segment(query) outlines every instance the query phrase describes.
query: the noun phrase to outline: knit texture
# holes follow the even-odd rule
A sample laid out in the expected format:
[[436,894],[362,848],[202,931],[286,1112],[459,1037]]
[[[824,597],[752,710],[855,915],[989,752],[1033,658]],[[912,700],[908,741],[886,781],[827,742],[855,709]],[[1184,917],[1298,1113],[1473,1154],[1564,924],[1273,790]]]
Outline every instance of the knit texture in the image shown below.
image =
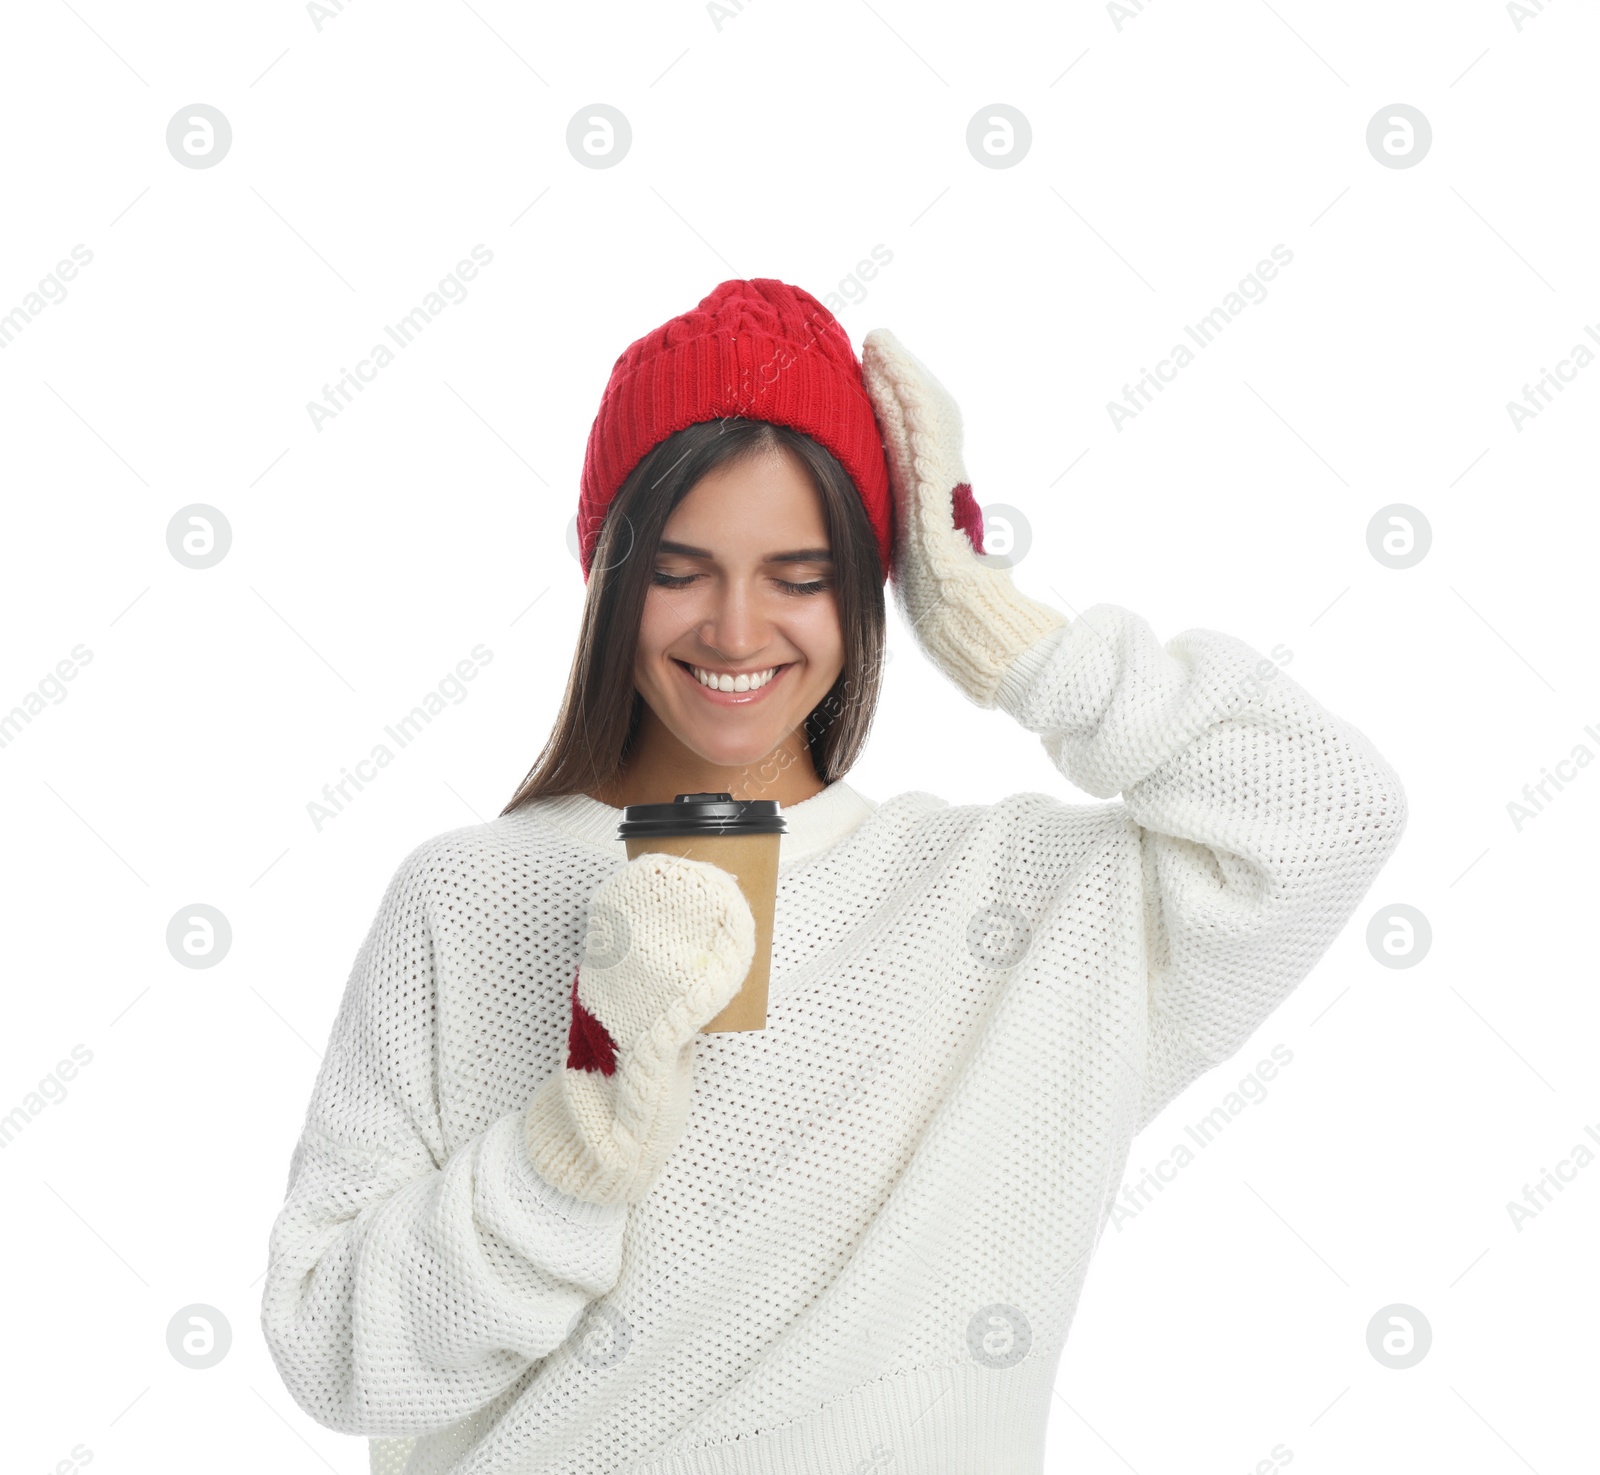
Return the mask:
[[983,521],[964,465],[961,411],[946,389],[887,329],[874,329],[863,342],[863,380],[883,431],[895,509],[896,543],[893,576],[896,599],[922,651],[978,706],[992,707],[1001,680],[1021,653],[1066,621],[1064,615],[1016,590],[1007,567],[983,560]]
[[525,1113],[538,1086],[565,1066],[573,979],[593,891],[625,861],[614,810],[582,795],[550,800],[422,843],[396,871],[349,977],[270,1239],[261,1325],[281,1376],[300,1409],[329,1428],[371,1436],[379,1467],[408,1453],[407,1475],[741,1475],[854,1470],[892,1450],[893,1468],[923,1475],[1038,1475],[1057,1360],[1136,1133],[1201,1074],[1238,1053],[1344,928],[1404,829],[1400,781],[1363,734],[1327,711],[1240,640],[1194,628],[1162,645],[1139,616],[1105,604],[1039,639],[1006,672],[997,700],[1092,803],[1032,792],[961,806],[915,791],[873,805],[840,781],[784,813],[767,1029],[698,1036],[685,1132],[642,1204],[590,1205],[541,1179],[526,1154]]
[[529,1158],[541,1177],[578,1198],[598,1204],[641,1201],[681,1134],[690,1102],[693,1034],[722,1010],[750,972],[756,924],[738,883],[730,874],[705,862],[667,854],[645,853],[604,879],[590,902],[591,933],[571,993],[572,1022],[565,1067],[540,1084],[528,1113]]
[[808,292],[773,278],[723,281],[693,308],[634,341],[616,360],[587,441],[577,520],[581,567],[587,580],[607,508],[628,475],[654,446],[688,425],[734,416],[769,421],[806,432],[831,452],[851,477],[874,532],[883,576],[888,578],[892,549],[892,514],[882,440],[849,337],[834,315]]

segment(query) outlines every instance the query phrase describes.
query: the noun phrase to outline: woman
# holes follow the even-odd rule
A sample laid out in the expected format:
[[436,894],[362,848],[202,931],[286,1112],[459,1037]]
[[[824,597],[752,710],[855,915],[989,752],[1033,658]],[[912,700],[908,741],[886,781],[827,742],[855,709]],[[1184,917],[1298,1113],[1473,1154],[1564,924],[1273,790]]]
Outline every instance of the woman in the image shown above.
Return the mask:
[[[868,334],[859,364],[842,329],[808,293],[765,279],[729,282],[619,357],[588,445],[578,528],[588,599],[563,707],[546,750],[501,817],[426,841],[399,866],[349,980],[271,1240],[262,1326],[298,1405],[328,1427],[375,1437],[373,1461],[417,1475],[505,1472],[1039,1472],[1056,1362],[1133,1138],[1182,1088],[1235,1053],[1313,966],[1352,914],[1405,826],[1402,786],[1368,741],[1238,639],[1193,629],[1162,645],[1137,615],[1102,604],[1069,623],[985,559],[955,404],[888,332]],[[918,791],[876,804],[844,784],[874,711],[888,570],[919,645],[967,697],[1034,731],[1067,781],[1106,802],[1073,806],[1038,792],[959,807]],[[732,877],[703,862],[654,855],[627,861],[615,834],[621,806],[709,790],[779,800],[784,810],[768,1023],[760,1032],[698,1034],[738,988],[752,957],[752,917]],[[604,913],[624,934],[587,940],[586,919]]]

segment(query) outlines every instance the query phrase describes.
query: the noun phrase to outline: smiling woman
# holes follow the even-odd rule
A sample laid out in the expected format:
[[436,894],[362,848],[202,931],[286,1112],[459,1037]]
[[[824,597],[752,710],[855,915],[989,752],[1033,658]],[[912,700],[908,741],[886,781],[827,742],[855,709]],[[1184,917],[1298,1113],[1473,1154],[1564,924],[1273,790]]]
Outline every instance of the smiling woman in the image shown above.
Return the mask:
[[594,548],[583,620],[560,713],[548,741],[505,812],[542,797],[582,793],[612,805],[671,801],[679,791],[717,791],[793,804],[818,792],[851,766],[866,738],[877,701],[885,624],[882,569],[875,535],[851,478],[837,458],[809,434],[773,422],[734,417],[690,425],[660,443],[629,475],[611,505]]
[[[771,278],[729,282],[619,355],[587,445],[577,527],[588,596],[562,707],[545,750],[502,815],[425,840],[397,869],[345,991],[272,1236],[261,1321],[277,1365],[298,1405],[326,1426],[371,1437],[377,1474],[796,1475],[888,1465],[919,1475],[1040,1475],[1062,1346],[1139,1132],[1201,1075],[1237,1054],[1344,927],[1405,826],[1404,789],[1369,741],[1243,640],[1194,627],[1165,642],[1131,610],[1093,604],[1072,620],[1017,588],[1005,562],[988,559],[955,399],[885,328],[867,334],[859,363],[844,330],[810,294]],[[878,699],[888,572],[908,635],[964,698],[1019,723],[1087,804],[1034,790],[954,805],[918,788],[876,802],[846,781]],[[764,1022],[708,1030],[756,966],[758,926],[735,852],[630,851],[626,806],[674,803],[680,790],[693,812],[781,807]],[[932,705],[903,730],[961,781],[962,757]]]

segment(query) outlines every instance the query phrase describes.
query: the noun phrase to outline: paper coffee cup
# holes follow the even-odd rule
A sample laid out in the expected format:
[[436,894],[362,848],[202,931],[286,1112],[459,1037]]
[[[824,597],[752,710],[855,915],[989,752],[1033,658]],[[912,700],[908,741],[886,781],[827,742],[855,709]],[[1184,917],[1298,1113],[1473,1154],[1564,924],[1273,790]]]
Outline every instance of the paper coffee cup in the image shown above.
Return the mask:
[[618,831],[630,860],[642,853],[663,852],[710,863],[734,876],[751,909],[756,928],[753,964],[739,991],[715,1017],[702,1027],[702,1033],[757,1030],[765,1028],[780,835],[788,829],[775,800],[736,800],[728,793],[679,794],[671,804],[626,805]]

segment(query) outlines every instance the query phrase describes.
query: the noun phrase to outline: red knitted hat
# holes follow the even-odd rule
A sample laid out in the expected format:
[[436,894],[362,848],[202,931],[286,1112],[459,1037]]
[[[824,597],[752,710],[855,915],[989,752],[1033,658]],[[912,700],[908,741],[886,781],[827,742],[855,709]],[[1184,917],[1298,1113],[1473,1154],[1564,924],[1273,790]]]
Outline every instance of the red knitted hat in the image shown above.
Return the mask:
[[770,421],[809,433],[838,459],[852,479],[875,532],[885,579],[891,564],[892,528],[888,470],[880,432],[850,339],[833,314],[808,292],[772,278],[723,281],[695,307],[635,341],[617,358],[587,442],[577,522],[582,570],[587,581],[605,513],[622,482],[652,448],[687,425],[734,416]]

